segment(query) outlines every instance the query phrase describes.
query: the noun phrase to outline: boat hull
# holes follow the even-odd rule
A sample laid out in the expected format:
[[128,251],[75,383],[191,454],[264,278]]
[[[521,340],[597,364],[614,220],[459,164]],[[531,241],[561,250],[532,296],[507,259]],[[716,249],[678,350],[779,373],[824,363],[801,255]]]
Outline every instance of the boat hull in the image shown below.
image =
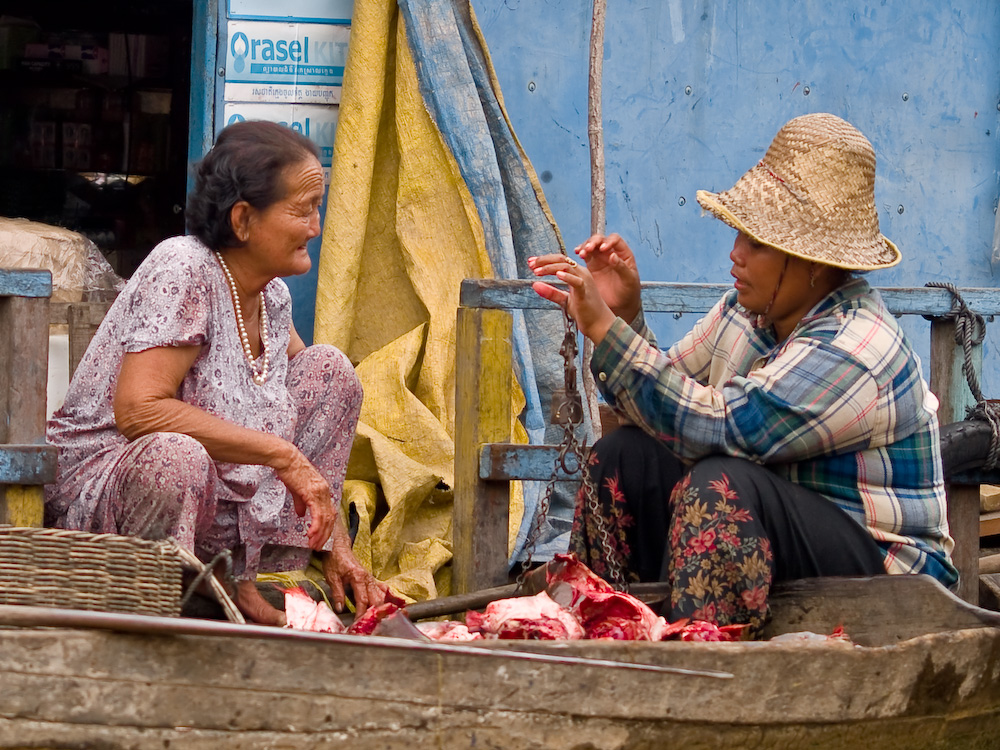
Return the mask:
[[[307,750],[351,744],[352,750],[418,747],[617,750],[682,746],[687,750],[722,747],[902,748],[993,748],[1000,729],[1000,629],[987,627],[921,636],[888,646],[860,647],[839,643],[497,643],[481,648],[343,636],[257,634],[264,628],[249,628],[244,636],[160,632],[146,634],[77,628],[0,628],[0,747],[190,748],[196,750],[260,747]],[[696,673],[635,670],[629,663],[690,670]]]

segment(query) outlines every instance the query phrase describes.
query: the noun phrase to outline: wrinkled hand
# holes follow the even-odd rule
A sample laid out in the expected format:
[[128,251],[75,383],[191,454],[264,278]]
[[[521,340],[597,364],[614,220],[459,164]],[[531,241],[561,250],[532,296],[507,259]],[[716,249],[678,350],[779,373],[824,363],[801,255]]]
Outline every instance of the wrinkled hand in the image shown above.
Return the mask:
[[307,533],[308,544],[313,549],[321,549],[331,536],[336,525],[336,514],[332,504],[329,484],[318,471],[297,448],[293,448],[292,457],[288,465],[276,469],[276,474],[292,495],[295,512],[303,517],[308,509],[310,516],[310,523]]
[[626,242],[620,235],[614,233],[606,236],[595,234],[575,249],[576,254],[585,262],[603,299],[616,315],[631,323],[641,309],[640,280],[634,255]]
[[567,292],[543,282],[535,282],[532,286],[539,295],[563,307],[578,325],[580,332],[596,343],[602,340],[617,316],[604,300],[589,269],[559,253],[529,258],[528,264],[536,276],[554,275],[567,284]]
[[343,611],[347,586],[352,591],[356,612],[356,617],[360,617],[370,607],[379,605],[384,601],[388,586],[377,579],[358,562],[352,551],[350,538],[342,524],[338,522],[334,533],[333,550],[322,556],[322,563],[324,576],[331,589],[334,602],[334,610],[339,613]]

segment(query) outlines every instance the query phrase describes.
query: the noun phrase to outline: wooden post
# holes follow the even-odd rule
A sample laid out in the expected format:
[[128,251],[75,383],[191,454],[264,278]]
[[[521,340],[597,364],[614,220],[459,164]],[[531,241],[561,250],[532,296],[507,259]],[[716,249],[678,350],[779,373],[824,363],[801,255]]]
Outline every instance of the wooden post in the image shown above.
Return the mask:
[[507,481],[485,481],[479,478],[480,449],[484,443],[509,442],[511,438],[512,342],[512,315],[502,310],[459,308],[457,313],[456,372],[455,481],[453,527],[453,589],[458,595],[507,583],[508,533],[510,491]]
[[[0,296],[0,407],[7,419],[0,422],[0,445],[44,445],[45,433],[48,349],[49,297]],[[43,493],[41,485],[0,484],[0,524],[42,526]]]
[[[975,403],[963,371],[964,353],[962,346],[955,341],[955,321],[935,319],[931,323],[931,344],[930,387],[940,401],[939,420],[942,425],[964,420],[967,408]],[[972,604],[978,604],[979,594],[978,564],[980,540],[979,520],[980,506],[978,486],[948,485],[948,518],[950,533],[955,542],[953,561],[961,576],[956,594]],[[982,346],[973,347],[973,362],[977,376],[982,370]]]
[[955,594],[972,604],[978,605],[979,597],[979,546],[980,534],[979,521],[980,489],[978,485],[948,485],[948,518],[950,533],[956,543],[951,559],[961,575]]
[[[962,346],[955,341],[956,326],[954,321],[933,319],[931,323],[930,356],[930,388],[940,401],[939,420],[940,424],[948,424],[965,419],[966,409],[975,405],[975,400],[970,390],[963,370],[964,360],[964,352]],[[973,346],[972,356],[975,372],[979,375],[982,371],[982,345]]]

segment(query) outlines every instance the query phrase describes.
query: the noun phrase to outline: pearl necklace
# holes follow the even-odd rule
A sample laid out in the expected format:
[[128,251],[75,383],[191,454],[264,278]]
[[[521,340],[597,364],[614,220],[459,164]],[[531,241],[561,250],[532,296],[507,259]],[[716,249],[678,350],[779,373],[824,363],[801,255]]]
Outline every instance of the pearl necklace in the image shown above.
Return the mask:
[[245,326],[242,308],[235,279],[220,252],[215,252],[230,287],[242,347],[251,371],[253,382],[258,385],[264,385],[268,376],[270,353],[268,330],[268,318],[263,291],[259,295],[259,315],[260,333],[262,345],[262,365],[259,369],[254,358],[248,334]]

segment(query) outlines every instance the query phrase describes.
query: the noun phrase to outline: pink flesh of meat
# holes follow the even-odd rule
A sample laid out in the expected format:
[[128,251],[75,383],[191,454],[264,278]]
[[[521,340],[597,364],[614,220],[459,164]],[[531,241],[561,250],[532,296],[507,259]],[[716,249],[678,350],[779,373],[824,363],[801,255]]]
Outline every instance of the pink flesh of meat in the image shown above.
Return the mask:
[[371,635],[379,623],[384,619],[395,612],[400,610],[399,606],[390,602],[387,602],[370,608],[347,629],[347,633],[355,635]]
[[661,640],[668,628],[664,618],[655,614],[650,607],[635,597],[615,590],[572,555],[556,555],[548,565],[547,575],[548,589],[553,599],[577,614],[585,629],[587,638],[610,638],[618,640]]
[[489,603],[483,615],[473,612],[467,613],[466,623],[470,630],[482,632],[503,639],[580,639],[584,637],[584,630],[575,616],[555,603],[544,591],[534,596],[499,600]]
[[436,621],[438,622],[417,623],[417,627],[420,631],[433,640],[446,641],[467,641],[484,639],[480,632],[472,633],[465,624],[455,621]]
[[339,633],[345,632],[344,626],[325,602],[316,602],[300,587],[285,590],[285,601],[286,627],[316,632]]

